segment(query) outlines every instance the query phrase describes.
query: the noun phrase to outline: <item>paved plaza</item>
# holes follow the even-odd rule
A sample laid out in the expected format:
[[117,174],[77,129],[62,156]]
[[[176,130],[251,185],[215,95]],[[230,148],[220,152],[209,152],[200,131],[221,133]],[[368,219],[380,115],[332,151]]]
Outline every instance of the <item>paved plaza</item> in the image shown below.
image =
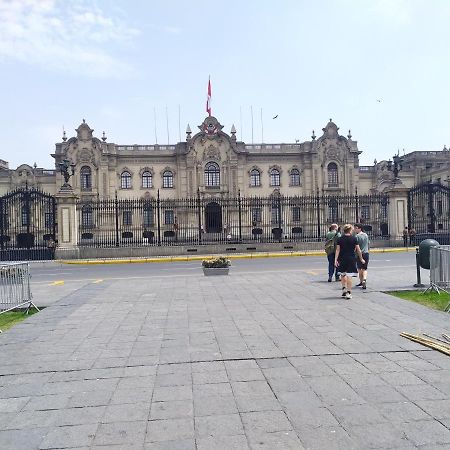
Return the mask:
[[370,289],[410,285],[415,272],[393,267],[388,279],[373,272],[373,283],[366,292],[355,289],[352,301],[339,299],[340,284],[324,282],[324,273],[293,269],[282,271],[241,270],[232,266],[230,276],[204,277],[200,270],[172,276],[108,280],[92,282],[68,293],[49,307],[0,336],[0,449],[145,449],[149,450],[264,449],[450,449],[450,358],[400,337],[399,332],[440,334],[449,331],[450,316]]

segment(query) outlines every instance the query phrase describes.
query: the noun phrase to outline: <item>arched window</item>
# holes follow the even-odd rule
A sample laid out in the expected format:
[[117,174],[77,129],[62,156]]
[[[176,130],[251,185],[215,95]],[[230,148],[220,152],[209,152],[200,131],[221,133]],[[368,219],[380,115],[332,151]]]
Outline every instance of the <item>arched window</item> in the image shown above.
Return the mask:
[[328,186],[338,186],[338,168],[336,163],[332,162],[330,163],[329,163],[327,168],[328,178]]
[[291,170],[290,175],[290,182],[291,186],[300,186],[300,174],[299,170],[294,168],[294,169]]
[[150,171],[144,171],[142,175],[142,187],[145,188],[151,188],[152,186],[152,175]]
[[92,175],[91,168],[88,166],[82,166],[80,170],[80,182],[81,190],[84,191],[91,191],[92,189]]
[[163,176],[163,188],[173,188],[173,174],[171,171],[167,170],[168,171],[164,171]]
[[250,173],[250,186],[254,187],[262,185],[261,184],[261,180],[260,173],[257,169],[253,169]]
[[121,175],[121,188],[124,189],[130,189],[131,187],[131,175],[128,171],[124,171]]
[[92,207],[89,205],[84,205],[82,208],[82,219],[81,223],[83,228],[92,228],[93,226],[93,214]]
[[275,169],[272,169],[270,172],[270,185],[273,186],[280,186],[280,174],[279,170]]
[[205,181],[205,186],[214,187],[219,187],[220,185],[220,169],[218,164],[214,162],[210,162],[206,164],[204,173]]

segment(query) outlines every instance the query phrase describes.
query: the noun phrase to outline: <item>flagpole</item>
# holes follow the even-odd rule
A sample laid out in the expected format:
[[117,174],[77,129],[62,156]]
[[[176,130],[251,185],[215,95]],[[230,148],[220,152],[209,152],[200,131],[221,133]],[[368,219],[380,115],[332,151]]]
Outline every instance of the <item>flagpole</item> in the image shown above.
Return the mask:
[[260,111],[261,127],[261,143],[264,143],[264,135],[263,118],[263,111],[262,107]]
[[179,142],[181,142],[181,120],[180,105],[178,105],[178,120],[179,136]]
[[156,109],[154,106],[154,127],[155,137],[155,141],[156,145],[158,144],[157,129],[156,113]]
[[171,144],[170,143],[169,131],[168,116],[168,108],[166,104],[166,122],[167,138],[167,142],[168,140],[167,145]]
[[254,142],[254,138],[253,131],[254,131],[253,124],[254,126],[253,121],[253,108],[251,104],[250,108],[251,114],[251,131],[252,145]]
[[242,108],[240,105],[240,139],[241,143],[243,141],[242,124]]

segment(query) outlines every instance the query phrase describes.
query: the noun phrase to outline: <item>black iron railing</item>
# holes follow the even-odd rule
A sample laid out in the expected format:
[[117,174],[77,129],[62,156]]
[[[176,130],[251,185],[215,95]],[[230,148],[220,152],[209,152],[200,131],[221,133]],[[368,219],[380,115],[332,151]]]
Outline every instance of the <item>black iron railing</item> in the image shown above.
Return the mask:
[[388,237],[388,209],[389,197],[383,194],[338,196],[332,195],[312,195],[288,197],[277,195],[265,197],[203,197],[199,191],[195,197],[180,199],[160,199],[159,190],[156,198],[126,199],[99,199],[77,203],[79,230],[78,245],[94,247],[198,244],[252,242],[284,242],[321,240],[327,231],[329,224],[335,222],[341,225],[347,223],[363,222],[367,231],[372,238]]

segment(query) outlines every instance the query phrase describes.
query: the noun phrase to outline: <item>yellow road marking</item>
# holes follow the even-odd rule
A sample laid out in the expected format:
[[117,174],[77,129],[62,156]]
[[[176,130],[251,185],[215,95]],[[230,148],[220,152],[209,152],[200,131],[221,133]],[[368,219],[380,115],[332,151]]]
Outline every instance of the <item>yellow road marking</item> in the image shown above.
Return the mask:
[[54,282],[49,284],[49,286],[60,286],[64,285],[64,281],[62,280],[58,280],[60,281],[54,281]]
[[314,271],[307,271],[306,273],[310,274],[311,275],[318,275],[318,272]]
[[94,281],[93,280],[93,284],[97,284],[104,281],[102,280],[104,279],[98,279]]

